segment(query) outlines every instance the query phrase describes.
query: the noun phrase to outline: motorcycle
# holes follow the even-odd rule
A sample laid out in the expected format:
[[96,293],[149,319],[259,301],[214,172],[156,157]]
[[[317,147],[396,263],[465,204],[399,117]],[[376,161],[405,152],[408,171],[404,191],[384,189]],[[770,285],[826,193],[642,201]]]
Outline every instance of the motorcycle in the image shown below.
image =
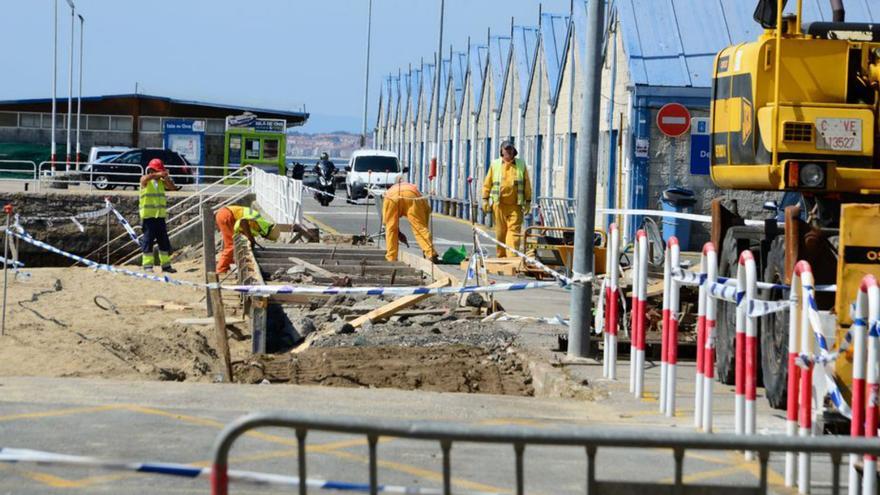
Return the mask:
[[317,186],[314,192],[314,198],[323,206],[327,206],[332,202],[336,188],[335,180],[334,176],[322,168],[317,177]]

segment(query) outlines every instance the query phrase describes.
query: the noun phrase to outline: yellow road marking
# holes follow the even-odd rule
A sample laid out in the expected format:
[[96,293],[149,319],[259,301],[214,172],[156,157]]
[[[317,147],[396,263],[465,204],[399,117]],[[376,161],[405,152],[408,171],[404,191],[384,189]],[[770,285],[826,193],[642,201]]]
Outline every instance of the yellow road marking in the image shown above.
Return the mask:
[[[397,471],[433,481],[442,482],[442,473],[440,472],[400,463],[392,461],[378,460],[376,465],[387,469]],[[466,489],[482,491],[505,493],[509,493],[510,490],[470,481],[456,478],[452,478],[452,484]],[[333,451],[326,454],[340,458],[357,461],[367,464],[369,463],[369,457],[344,451]]]
[[[748,462],[742,462],[742,463],[726,467],[709,470],[688,475],[682,478],[683,483],[692,483],[698,481],[714,479],[735,474],[746,471]],[[674,483],[674,478],[667,478],[660,481],[660,483]]]
[[69,415],[99,412],[123,408],[118,405],[104,405],[106,406],[83,407],[70,408],[39,412],[15,414],[12,415],[0,416],[0,422],[53,417],[57,417]]
[[334,235],[340,235],[340,232],[326,224],[318,220],[314,216],[307,214],[302,215],[308,220],[313,223],[321,229],[326,231],[328,233]]

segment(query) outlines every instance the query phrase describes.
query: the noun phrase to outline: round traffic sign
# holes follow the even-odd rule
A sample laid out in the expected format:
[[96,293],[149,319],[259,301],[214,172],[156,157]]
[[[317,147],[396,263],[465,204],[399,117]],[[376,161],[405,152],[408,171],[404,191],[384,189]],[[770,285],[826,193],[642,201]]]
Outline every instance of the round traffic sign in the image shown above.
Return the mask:
[[678,103],[670,103],[663,106],[657,114],[657,126],[661,132],[670,137],[676,137],[680,136],[688,131],[690,127],[691,115],[686,107]]

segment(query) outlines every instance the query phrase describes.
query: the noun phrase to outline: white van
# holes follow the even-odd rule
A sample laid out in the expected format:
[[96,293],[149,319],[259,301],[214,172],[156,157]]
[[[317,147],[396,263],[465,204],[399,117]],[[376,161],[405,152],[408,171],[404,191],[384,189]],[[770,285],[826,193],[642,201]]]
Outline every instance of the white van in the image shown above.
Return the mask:
[[353,153],[345,169],[347,173],[346,178],[346,191],[348,200],[352,201],[363,198],[368,197],[368,189],[386,189],[395,183],[408,172],[408,167],[401,167],[397,155],[393,152],[381,150],[358,150]]

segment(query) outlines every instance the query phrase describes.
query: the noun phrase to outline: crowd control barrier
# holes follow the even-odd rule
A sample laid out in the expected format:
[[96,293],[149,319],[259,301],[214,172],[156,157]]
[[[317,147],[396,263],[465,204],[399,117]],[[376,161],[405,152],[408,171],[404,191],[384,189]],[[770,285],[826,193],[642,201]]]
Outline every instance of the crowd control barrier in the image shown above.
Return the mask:
[[[768,464],[772,453],[803,452],[830,456],[832,493],[838,493],[841,483],[839,472],[843,457],[851,452],[862,452],[876,456],[880,451],[880,443],[866,438],[830,437],[744,436],[725,434],[706,435],[695,432],[679,432],[667,430],[621,430],[598,427],[543,428],[516,426],[475,426],[459,424],[339,417],[284,413],[255,413],[239,419],[228,425],[215,441],[211,477],[211,495],[227,495],[229,491],[229,454],[237,439],[257,428],[275,427],[292,429],[296,432],[298,480],[308,479],[307,438],[316,431],[367,437],[369,493],[380,493],[383,488],[380,479],[379,440],[385,438],[434,442],[439,446],[442,488],[436,491],[445,495],[453,493],[452,458],[453,447],[464,448],[461,444],[506,445],[511,447],[514,472],[510,483],[513,494],[525,494],[526,453],[533,447],[572,448],[581,453],[586,453],[586,492],[592,494],[633,493],[714,493],[737,494],[768,493]],[[684,482],[684,463],[687,451],[757,451],[759,472],[757,485],[698,485]],[[674,472],[670,482],[639,482],[628,480],[599,479],[596,464],[598,453],[614,448],[643,452],[647,449],[668,449],[673,453]],[[634,454],[629,462],[636,469],[642,459]],[[301,495],[308,493],[308,485],[301,483],[298,490]],[[540,449],[540,455],[547,455],[547,449]]]

